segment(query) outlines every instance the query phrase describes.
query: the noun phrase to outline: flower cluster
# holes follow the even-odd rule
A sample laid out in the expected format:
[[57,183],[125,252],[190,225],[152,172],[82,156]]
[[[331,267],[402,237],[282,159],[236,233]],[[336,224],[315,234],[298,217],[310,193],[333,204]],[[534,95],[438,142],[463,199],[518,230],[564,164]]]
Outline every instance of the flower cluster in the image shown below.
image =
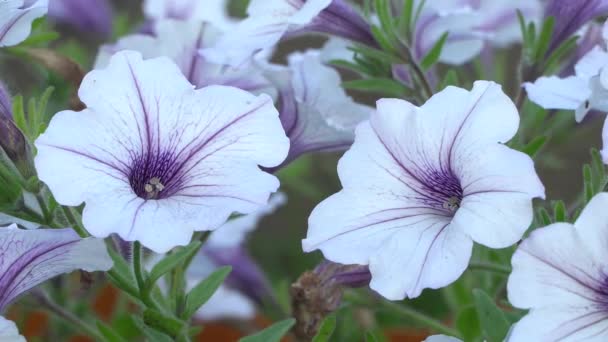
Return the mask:
[[[349,0],[253,0],[244,2],[223,0],[144,0],[135,21],[110,1],[56,0],[0,0],[0,63],[37,63],[35,78],[49,87],[45,92],[23,87],[33,76],[1,66],[0,109],[0,341],[26,341],[17,315],[7,309],[21,297],[32,300],[97,341],[120,341],[142,336],[148,340],[191,341],[198,321],[252,321],[261,313],[266,317],[294,316],[248,338],[255,341],[279,341],[290,329],[298,340],[353,340],[352,331],[366,333],[366,341],[387,322],[405,320],[437,333],[425,341],[602,341],[608,339],[608,170],[608,120],[603,129],[604,151],[592,150],[592,162],[583,166],[584,193],[565,201],[546,201],[556,196],[547,170],[567,169],[572,161],[547,146],[563,147],[582,126],[608,111],[608,21],[600,30],[599,18],[608,14],[608,0],[383,0],[365,1],[363,6]],[[64,299],[76,291],[91,302],[91,294],[108,283],[129,304],[129,330],[70,312],[84,309]],[[250,236],[283,206],[290,213],[278,229],[260,229],[263,253],[249,251]],[[307,225],[290,214],[306,210]],[[279,232],[297,240],[296,248],[284,242]],[[78,269],[82,274],[79,282],[66,275]],[[421,308],[430,297],[440,297],[430,308]],[[36,94],[25,104],[19,92]],[[265,254],[272,268],[254,258]],[[398,319],[386,319],[379,312],[388,311]],[[335,318],[349,311],[346,324]],[[305,267],[291,259],[308,258]],[[443,296],[424,296],[437,289]],[[321,35],[325,43],[309,38]]]

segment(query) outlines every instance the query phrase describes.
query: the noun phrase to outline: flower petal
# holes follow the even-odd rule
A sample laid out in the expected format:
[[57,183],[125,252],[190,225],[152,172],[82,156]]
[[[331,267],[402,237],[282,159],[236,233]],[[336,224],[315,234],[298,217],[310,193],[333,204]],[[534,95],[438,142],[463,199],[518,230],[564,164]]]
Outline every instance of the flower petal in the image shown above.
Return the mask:
[[451,336],[443,335],[432,335],[434,336],[430,336],[425,340],[422,342],[461,342],[461,340]]
[[228,16],[228,0],[207,0],[203,1],[197,0],[145,0],[143,9],[146,17],[154,20],[173,19],[184,21],[209,22],[220,27],[225,28],[229,27],[233,24],[233,20]]
[[[589,86],[588,81],[576,76],[572,76],[562,79],[554,76],[542,77],[538,79],[533,83],[525,83],[525,88],[531,101],[546,109],[555,109],[578,110],[582,107],[585,107],[585,102],[589,100],[591,93]],[[577,116],[577,120],[582,120],[586,112],[581,111]]]
[[595,288],[604,279],[598,279],[600,272],[599,265],[588,250],[586,242],[572,224],[560,223],[535,230],[519,247],[512,258],[513,271],[509,277],[508,286],[508,299],[516,307],[524,309],[533,308],[553,308],[560,305],[564,306],[579,307],[593,306],[597,294]]
[[595,260],[608,260],[608,251],[605,247],[608,243],[608,211],[605,209],[608,208],[608,193],[603,192],[596,195],[591,200],[585,207],[578,218],[575,223],[577,233],[585,243],[585,249],[594,256]]
[[0,47],[11,46],[17,45],[26,39],[30,35],[32,22],[36,19],[45,15],[48,10],[48,0],[39,0],[32,2],[28,8],[22,8],[24,0],[5,0],[0,2]]
[[92,238],[81,239],[72,229],[51,229],[21,230],[14,225],[8,228],[0,228],[0,311],[16,298],[28,290],[58,275],[71,272],[78,269],[82,269],[88,272],[109,270],[112,266],[112,261],[109,256],[104,241]]
[[514,325],[508,338],[508,342],[545,341],[580,341],[599,342],[608,340],[608,318],[606,314],[600,311],[590,312],[588,308],[576,307],[554,307],[543,309],[534,309],[527,315]]
[[15,323],[1,316],[0,317],[0,341],[9,342],[26,342],[26,339],[21,335],[20,335],[17,327]]

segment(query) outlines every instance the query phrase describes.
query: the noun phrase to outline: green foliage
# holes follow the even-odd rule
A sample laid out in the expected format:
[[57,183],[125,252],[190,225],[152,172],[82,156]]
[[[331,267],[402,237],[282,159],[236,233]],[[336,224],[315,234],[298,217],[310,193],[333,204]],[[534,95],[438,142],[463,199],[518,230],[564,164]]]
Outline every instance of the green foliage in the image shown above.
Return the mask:
[[486,293],[482,290],[476,289],[472,291],[475,301],[475,305],[483,336],[489,342],[503,342],[511,325],[503,311],[498,307],[493,299]]
[[149,274],[145,284],[145,291],[150,291],[159,279],[166,274],[174,269],[197,253],[201,246],[202,245],[200,241],[194,241],[185,247],[179,248],[175,251],[164,258],[153,267]]
[[231,266],[226,266],[218,269],[211,274],[205,279],[199,283],[186,295],[185,308],[181,318],[188,319],[194,315],[198,309],[204,305],[224,281],[231,271]]
[[257,333],[243,338],[238,341],[240,342],[279,342],[283,336],[287,334],[287,333],[295,323],[295,319],[291,318],[276,323],[269,327]]
[[329,342],[332,335],[336,327],[337,320],[335,312],[334,314],[328,315],[323,321],[320,326],[319,330],[316,335],[312,340],[312,342]]

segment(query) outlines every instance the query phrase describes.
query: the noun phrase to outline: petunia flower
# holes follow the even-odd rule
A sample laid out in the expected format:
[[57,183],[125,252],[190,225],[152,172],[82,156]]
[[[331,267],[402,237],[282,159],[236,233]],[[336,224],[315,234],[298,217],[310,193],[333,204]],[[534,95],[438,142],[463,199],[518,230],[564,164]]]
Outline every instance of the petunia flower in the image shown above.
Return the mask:
[[422,342],[460,342],[463,341],[459,339],[451,336],[443,335],[433,335],[428,337]]
[[228,0],[145,0],[143,6],[144,13],[148,19],[155,21],[167,19],[171,19],[183,21],[206,22],[213,22],[222,28],[226,28],[232,25],[233,20],[228,16]]
[[284,166],[306,152],[321,152],[346,150],[352,143],[354,139],[354,130],[357,124],[368,118],[372,109],[367,106],[356,103],[349,97],[341,86],[340,76],[336,70],[322,63],[320,51],[311,50],[304,53],[294,53],[288,57],[288,67],[273,65],[265,66],[265,74],[278,89],[279,97],[280,118],[283,126],[291,142],[289,155],[281,166]]
[[[438,41],[443,34],[448,33],[447,39],[440,57],[440,61],[450,64],[462,64],[469,61],[478,55],[486,43],[500,48],[521,41],[521,33],[516,10],[520,10],[527,20],[538,21],[542,13],[542,6],[540,0],[442,0],[440,1],[427,1],[422,4],[421,12],[414,31],[414,54],[416,58],[422,59]],[[421,5],[421,0],[413,2],[416,8]]]
[[27,38],[31,32],[31,25],[34,20],[45,15],[48,9],[48,0],[27,1],[27,5],[24,0],[0,0],[0,47],[13,46],[19,44]]
[[307,237],[303,241],[303,248],[306,253],[320,248],[326,259],[339,263],[368,265],[372,276],[370,287],[390,300],[418,297],[424,288],[439,288],[454,282],[467,268],[474,242],[493,248],[504,248],[517,242],[529,226],[533,217],[532,198],[544,196],[544,189],[535,171],[531,158],[502,144],[515,136],[519,123],[518,110],[497,84],[478,80],[471,91],[449,87],[435,95],[421,107],[396,99],[380,99],[370,120],[357,126],[355,143],[339,162],[337,170],[344,189],[317,205],[310,217]]
[[608,312],[606,307],[608,295],[607,279],[608,253],[606,246],[608,239],[608,215],[606,209],[608,205],[608,193],[600,193],[589,202],[574,224],[566,223],[557,223],[535,230],[518,248],[512,258],[513,270],[508,280],[508,298],[513,306],[523,309],[530,309],[529,313],[513,326],[509,338],[509,342],[526,341],[606,341],[608,337]]
[[248,17],[239,23],[214,46],[201,49],[205,56],[217,62],[238,66],[251,56],[259,51],[274,47],[283,37],[296,35],[308,32],[315,32],[333,35],[373,46],[376,45],[368,24],[358,12],[344,0],[251,0],[248,9]]
[[103,37],[109,37],[112,32],[112,8],[109,0],[49,0],[48,15],[52,20],[70,25],[84,32],[97,34]]
[[[18,229],[15,224],[9,227],[0,228],[0,313],[2,313],[12,301],[34,287],[59,275],[81,269],[89,272],[109,270],[112,266],[112,261],[102,240],[91,238],[82,239],[71,229],[44,229],[26,230]],[[0,316],[0,340],[4,335],[14,337],[19,336],[15,325]]]
[[83,213],[83,224],[92,235],[103,238],[115,232],[126,241],[138,240],[147,247],[161,253],[190,241],[193,231],[212,230],[224,223],[233,212],[250,213],[266,203],[270,194],[279,187],[278,179],[260,170],[258,166],[271,167],[279,165],[286,157],[289,145],[271,98],[265,95],[257,97],[234,87],[214,86],[194,90],[176,65],[165,57],[143,61],[141,54],[131,51],[122,51],[113,56],[107,69],[92,71],[84,78],[78,96],[88,107],[82,112],[64,111],[55,115],[46,131],[36,142],[38,153],[35,162],[40,179],[46,183],[60,204],[75,206],[86,203]]
[[548,51],[548,55],[552,52],[573,35],[587,23],[595,18],[608,14],[608,0],[579,0],[575,1],[569,0],[549,0],[546,6],[545,17],[553,16],[555,19],[555,24],[551,41]]
[[262,75],[261,71],[253,67],[252,61],[237,68],[211,62],[199,54],[199,48],[212,45],[223,36],[222,30],[216,27],[214,22],[182,21],[167,19],[157,21],[154,25],[155,36],[140,34],[131,35],[120,39],[116,44],[106,45],[101,48],[97,57],[96,68],[106,67],[112,55],[118,51],[125,50],[134,50],[142,53],[144,58],[152,58],[164,56],[168,57],[176,63],[189,82],[199,88],[211,85],[223,85],[232,86],[248,91],[259,92],[270,87],[269,83]]
[[[541,77],[534,82],[524,84],[530,100],[546,109],[555,109],[574,110],[577,122],[582,121],[588,112],[593,109],[601,111],[608,111],[608,76],[606,68],[608,64],[608,52],[602,46],[596,46],[581,59],[575,66],[575,75],[564,78],[555,76]],[[604,24],[603,32],[604,41],[608,39],[608,25]]]

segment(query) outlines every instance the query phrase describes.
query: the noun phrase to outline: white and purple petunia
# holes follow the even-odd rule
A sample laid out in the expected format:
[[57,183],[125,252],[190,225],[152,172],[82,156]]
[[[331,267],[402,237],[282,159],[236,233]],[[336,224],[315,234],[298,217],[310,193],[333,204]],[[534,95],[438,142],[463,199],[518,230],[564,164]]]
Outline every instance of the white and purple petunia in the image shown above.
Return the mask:
[[[528,21],[538,21],[542,15],[542,3],[538,0],[451,0],[425,1],[419,0],[414,2],[415,8],[422,6],[414,32],[414,57],[421,59],[426,55],[444,33],[449,33],[439,61],[450,64],[461,64],[469,61],[478,55],[486,43],[500,48],[521,41],[521,34],[517,16],[518,9]],[[402,0],[394,0],[398,3],[402,3]]]
[[341,78],[337,71],[322,63],[320,51],[311,50],[304,53],[295,53],[289,56],[287,67],[275,65],[265,65],[265,74],[278,90],[281,122],[291,142],[289,155],[282,166],[294,160],[301,155],[308,152],[324,152],[345,150],[353,144],[355,126],[368,118],[373,109],[367,106],[356,103],[349,97],[341,86]]
[[251,0],[248,9],[248,17],[239,23],[214,46],[202,49],[202,53],[209,58],[217,62],[238,66],[259,51],[272,48],[286,35],[295,35],[307,32],[313,32],[326,33],[374,46],[376,44],[368,25],[361,15],[344,0]]
[[449,86],[420,107],[399,99],[380,99],[370,120],[357,126],[355,142],[339,162],[338,171],[343,190],[320,203],[310,215],[308,234],[302,245],[305,251],[321,250],[327,259],[338,263],[369,265],[372,276],[370,287],[390,300],[418,297],[424,288],[439,288],[454,282],[467,268],[474,242],[493,248],[504,248],[517,242],[529,226],[533,217],[532,198],[544,196],[544,188],[536,173],[531,158],[502,144],[512,138],[518,130],[519,116],[514,105],[495,82],[477,81],[471,91]]
[[422,342],[461,342],[463,341],[459,339],[451,336],[443,335],[433,335],[428,337]]
[[[101,240],[93,238],[82,239],[71,229],[45,229],[23,230],[13,226],[0,228],[0,314],[4,311],[11,302],[27,291],[54,277],[80,269],[90,272],[109,270],[113,264],[108,254],[105,243]],[[19,336],[15,326],[0,316],[0,340],[5,336]]]
[[254,68],[252,59],[238,67],[212,63],[198,53],[201,48],[214,45],[224,34],[222,30],[216,26],[216,22],[184,21],[166,19],[157,21],[153,24],[155,35],[136,34],[121,38],[116,44],[102,46],[97,57],[96,68],[106,67],[112,55],[118,51],[127,50],[133,50],[142,53],[144,58],[152,58],[164,56],[168,57],[176,63],[189,82],[199,88],[211,85],[220,85],[233,86],[245,90],[257,93],[270,87],[269,83],[262,74],[261,70]]
[[290,146],[271,98],[265,95],[257,96],[233,87],[213,86],[195,90],[175,63],[164,57],[144,61],[138,52],[124,51],[114,55],[106,69],[92,71],[84,78],[78,95],[88,108],[81,112],[66,111],[56,114],[45,133],[36,142],[38,153],[35,162],[40,179],[46,183],[59,203],[74,206],[86,203],[83,213],[83,222],[90,234],[103,238],[115,232],[126,241],[140,241],[144,246],[161,253],[190,241],[193,231],[212,230],[223,224],[233,212],[249,213],[266,204],[270,194],[278,189],[278,178],[260,170],[259,166],[269,168],[281,164],[287,155]]
[[195,256],[186,274],[187,286],[192,287],[204,279],[219,267],[227,265],[232,266],[232,270],[225,282],[211,298],[196,312],[195,317],[203,320],[232,319],[250,319],[254,317],[256,304],[262,303],[271,297],[271,287],[263,272],[245,250],[244,245],[248,234],[257,227],[261,219],[271,214],[286,202],[286,196],[281,193],[276,193],[270,199],[268,205],[253,213],[232,219],[212,233],[200,252]]
[[19,44],[27,38],[31,32],[31,28],[32,22],[36,19],[46,15],[48,8],[48,0],[24,1],[26,0],[0,0],[0,47],[13,46]]
[[[541,77],[533,83],[526,83],[524,86],[531,101],[546,109],[554,109],[575,110],[575,117],[578,122],[582,121],[590,110],[608,112],[608,69],[608,53],[605,48],[598,45],[581,58],[574,67],[575,75],[562,78],[555,76]],[[608,40],[608,24],[604,24],[603,33],[604,40]]]
[[507,289],[509,300],[514,307],[531,310],[512,329],[508,340],[513,342],[526,341],[608,341],[608,242],[608,193],[600,193],[590,201],[574,224],[566,223],[557,223],[536,230],[519,246],[512,259],[513,271],[509,277]]
[[147,18],[154,21],[166,19],[171,19],[183,21],[192,21],[199,22],[208,21],[213,22],[225,29],[233,24],[228,14],[228,6],[229,0],[145,0],[143,6],[143,11]]

